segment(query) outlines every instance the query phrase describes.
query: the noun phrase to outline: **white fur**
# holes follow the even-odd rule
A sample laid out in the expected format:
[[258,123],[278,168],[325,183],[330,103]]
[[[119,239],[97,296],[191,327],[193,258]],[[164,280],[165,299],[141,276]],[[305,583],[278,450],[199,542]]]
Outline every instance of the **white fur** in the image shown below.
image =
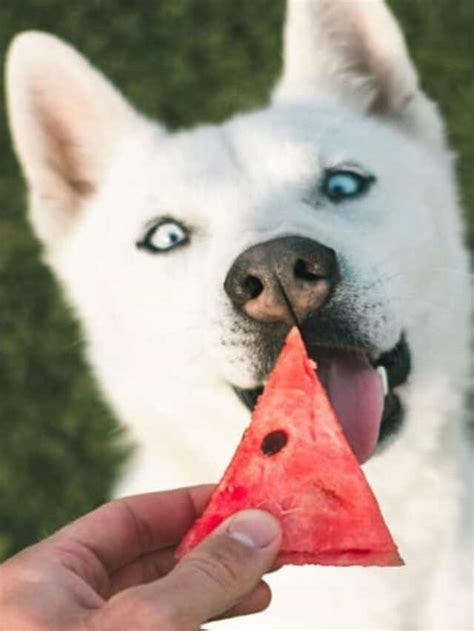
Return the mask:
[[[421,93],[399,29],[383,2],[291,1],[285,26],[285,68],[268,109],[238,116],[220,126],[207,126],[172,134],[139,116],[105,79],[68,46],[45,34],[29,33],[18,36],[9,51],[7,77],[12,132],[30,189],[32,220],[45,245],[45,254],[83,321],[90,360],[106,396],[140,448],[117,493],[122,494],[219,479],[249,418],[227,383],[249,388],[255,385],[251,332],[244,332],[223,291],[224,276],[237,255],[251,245],[284,234],[308,235],[337,250],[347,285],[345,296],[366,331],[381,350],[392,348],[404,328],[412,350],[414,367],[409,383],[400,393],[409,411],[406,427],[392,446],[364,467],[407,564],[397,569],[286,568],[273,577],[274,603],[265,615],[226,623],[226,629],[470,629],[470,568],[462,465],[462,398],[468,371],[469,283],[451,156],[444,144],[441,121],[433,104]],[[326,167],[355,160],[377,176],[377,184],[366,197],[336,206],[326,202],[316,208],[304,201]],[[163,255],[151,255],[134,247],[150,219],[169,214],[194,228],[191,245]]]

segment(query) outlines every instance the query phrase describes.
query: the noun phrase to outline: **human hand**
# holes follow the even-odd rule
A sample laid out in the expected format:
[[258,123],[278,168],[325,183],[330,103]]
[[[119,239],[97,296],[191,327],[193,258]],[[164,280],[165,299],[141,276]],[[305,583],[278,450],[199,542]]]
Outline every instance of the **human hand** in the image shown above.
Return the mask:
[[199,546],[177,563],[174,557],[174,548],[208,502],[213,486],[206,486],[140,495],[113,501],[82,517],[45,540],[24,550],[0,566],[0,631],[195,631],[204,622],[214,618],[236,616],[264,610],[270,601],[270,588],[260,578],[272,567],[279,548],[281,533],[278,522],[265,512],[253,510],[241,512],[222,524]]

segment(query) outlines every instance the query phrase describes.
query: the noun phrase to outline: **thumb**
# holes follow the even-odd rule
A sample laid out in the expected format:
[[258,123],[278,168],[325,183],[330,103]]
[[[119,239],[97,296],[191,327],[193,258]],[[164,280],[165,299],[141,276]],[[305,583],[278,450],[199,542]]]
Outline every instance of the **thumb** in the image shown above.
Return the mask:
[[208,620],[224,613],[255,588],[264,573],[272,567],[278,552],[281,540],[281,529],[277,520],[268,513],[258,510],[246,510],[235,515],[221,525],[205,540],[179,562],[172,572],[159,582],[159,591],[167,591],[166,608],[170,618],[178,622],[178,628],[193,628]]

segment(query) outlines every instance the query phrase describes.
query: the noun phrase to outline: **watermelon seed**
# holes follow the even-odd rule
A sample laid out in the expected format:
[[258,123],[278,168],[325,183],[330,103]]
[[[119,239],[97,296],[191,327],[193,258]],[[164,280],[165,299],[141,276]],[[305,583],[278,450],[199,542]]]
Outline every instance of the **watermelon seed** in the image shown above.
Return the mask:
[[276,430],[266,435],[262,441],[261,446],[261,451],[266,455],[270,456],[275,454],[279,452],[286,444],[288,440],[288,436],[286,432],[282,430]]

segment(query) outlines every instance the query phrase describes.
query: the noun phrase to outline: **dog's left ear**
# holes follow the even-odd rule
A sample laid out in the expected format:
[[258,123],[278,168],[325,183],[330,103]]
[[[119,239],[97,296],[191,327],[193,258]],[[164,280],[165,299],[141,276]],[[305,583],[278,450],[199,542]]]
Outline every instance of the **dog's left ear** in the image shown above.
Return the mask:
[[287,11],[284,35],[284,56],[283,73],[273,96],[277,100],[306,96],[325,98],[332,97],[355,109],[381,117],[400,127],[411,135],[437,147],[444,147],[444,134],[441,119],[434,104],[419,89],[417,74],[409,56],[403,36],[394,18],[382,0],[287,0]]

